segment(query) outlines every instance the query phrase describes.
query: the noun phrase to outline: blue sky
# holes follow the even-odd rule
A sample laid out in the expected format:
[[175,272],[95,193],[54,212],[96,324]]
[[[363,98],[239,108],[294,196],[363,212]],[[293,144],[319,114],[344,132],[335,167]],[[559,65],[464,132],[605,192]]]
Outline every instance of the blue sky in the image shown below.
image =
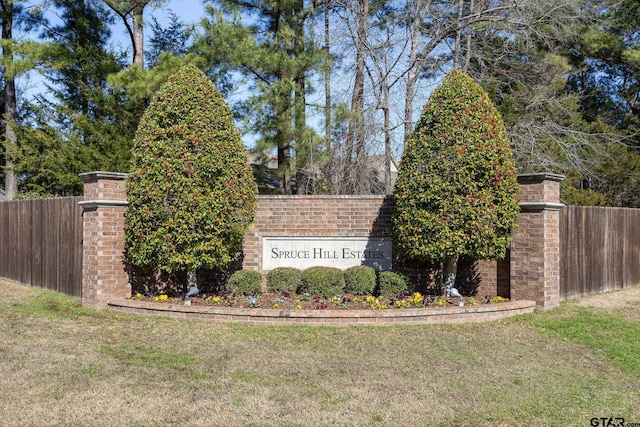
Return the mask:
[[[163,25],[167,22],[169,14],[172,12],[178,16],[183,21],[188,24],[193,23],[198,23],[204,15],[204,6],[202,0],[170,0],[161,8],[153,8],[149,6],[145,9],[145,24],[151,24],[152,18],[156,18]],[[123,25],[118,20],[112,28],[112,38],[124,49],[131,50],[129,37]],[[146,31],[145,35],[148,39],[152,32],[146,27]]]
[[[186,23],[198,23],[204,15],[204,6],[202,0],[170,0],[161,8],[155,9],[151,7],[145,8],[145,21],[147,24],[152,22],[152,17],[154,17],[163,24],[167,23],[170,12],[174,13],[178,16]],[[19,78],[19,95],[28,98],[42,89],[41,84],[41,78],[37,73],[33,72],[24,77]],[[131,42],[128,34],[124,26],[117,18],[112,28],[112,41],[119,50],[122,50],[131,54]],[[151,34],[151,30],[146,27],[145,36],[147,39]]]
[[[204,13],[204,7],[201,0],[171,0],[162,8],[167,11],[172,10],[177,15],[181,17],[186,22],[195,22],[200,20]],[[157,13],[162,11],[153,11]]]

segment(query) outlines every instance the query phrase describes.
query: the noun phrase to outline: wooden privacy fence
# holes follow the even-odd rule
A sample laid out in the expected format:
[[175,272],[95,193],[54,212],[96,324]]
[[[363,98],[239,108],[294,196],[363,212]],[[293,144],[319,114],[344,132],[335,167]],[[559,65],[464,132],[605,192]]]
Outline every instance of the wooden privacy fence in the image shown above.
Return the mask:
[[560,298],[564,300],[640,284],[640,209],[567,206],[560,211]]
[[4,202],[0,202],[0,237],[3,241],[0,245],[0,276],[18,282],[57,291],[71,296],[82,297],[82,237],[83,233],[82,216],[82,208],[78,204],[84,197],[60,198]]

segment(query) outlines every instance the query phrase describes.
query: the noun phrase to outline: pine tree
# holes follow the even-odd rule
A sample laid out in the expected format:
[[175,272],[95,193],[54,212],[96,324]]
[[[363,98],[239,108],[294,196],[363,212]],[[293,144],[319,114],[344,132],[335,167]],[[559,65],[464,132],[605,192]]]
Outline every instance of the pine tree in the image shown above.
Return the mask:
[[[276,148],[281,191],[291,193],[291,180],[294,170],[304,170],[312,158],[318,158],[317,150],[321,143],[307,122],[306,110],[307,104],[306,96],[310,85],[310,75],[321,67],[325,55],[310,35],[307,26],[315,8],[301,0],[286,1],[280,0],[263,0],[248,2],[233,0],[223,0],[216,6],[208,9],[210,16],[209,21],[204,23],[204,33],[197,43],[197,52],[210,63],[221,69],[221,74],[228,72],[241,72],[252,96],[243,104],[245,116],[251,131],[259,136],[258,147],[266,149]],[[242,13],[256,17],[255,24],[248,25],[241,19]]]
[[195,30],[193,27],[188,25],[178,17],[175,13],[171,12],[169,16],[170,20],[168,27],[163,27],[156,18],[152,18],[152,34],[149,43],[149,47],[145,53],[146,61],[149,67],[154,67],[159,63],[161,54],[165,53],[180,57],[186,55],[190,47],[190,42]]
[[245,230],[253,219],[257,190],[240,136],[233,122],[232,112],[214,86],[201,71],[193,66],[187,66],[174,75],[156,94],[141,120],[134,142],[133,163],[126,185],[129,205],[126,217],[125,245],[129,258],[134,265],[148,269],[157,269],[167,272],[187,271],[190,284],[194,283],[196,269],[225,269],[241,250]]
[[408,140],[400,165],[398,178],[393,192],[395,205],[392,228],[394,247],[398,253],[410,258],[445,263],[443,292],[447,292],[454,284],[458,257],[463,254],[475,259],[503,259],[510,240],[511,229],[515,226],[519,209],[516,199],[518,192],[517,178],[502,119],[482,88],[463,72],[453,71],[444,80],[441,86],[433,92],[416,127]]
[[58,0],[51,3],[61,22],[57,24],[48,24],[40,37],[48,44],[38,53],[44,59],[40,68],[45,78],[44,83],[46,90],[37,95],[23,115],[24,126],[17,130],[22,142],[17,153],[17,169],[19,173],[21,190],[49,195],[65,195],[82,193],[82,183],[77,174],[94,170],[104,170],[127,173],[130,163],[131,142],[142,110],[138,101],[129,99],[120,91],[108,86],[107,77],[121,69],[115,54],[107,48],[106,41],[110,34],[108,25],[113,21],[105,7],[99,3],[85,0],[74,2]]
[[19,114],[18,109],[18,97],[16,89],[16,77],[34,68],[36,62],[31,52],[37,44],[32,42],[22,42],[14,39],[14,29],[33,30],[41,21],[42,17],[39,5],[27,7],[26,2],[10,0],[0,0],[0,19],[2,46],[2,55],[0,59],[2,74],[3,103],[2,112],[2,120],[4,127],[2,142],[4,149],[4,162],[3,167],[4,177],[5,197],[10,200],[14,198],[18,191],[18,175],[15,168],[16,153],[20,145],[16,131],[17,123]]

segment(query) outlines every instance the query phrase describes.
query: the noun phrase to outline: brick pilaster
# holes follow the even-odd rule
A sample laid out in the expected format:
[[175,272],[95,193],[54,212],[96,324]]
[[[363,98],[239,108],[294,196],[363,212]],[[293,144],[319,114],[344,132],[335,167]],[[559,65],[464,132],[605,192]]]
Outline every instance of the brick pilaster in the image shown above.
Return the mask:
[[559,265],[559,214],[562,207],[559,196],[560,182],[565,178],[560,175],[543,173],[520,175],[517,180],[521,184],[520,201],[521,211],[518,222],[518,227],[513,231],[510,256],[511,269],[510,273],[511,289],[511,300],[535,300],[538,309],[546,310],[559,306],[560,296]]
[[106,308],[109,299],[127,297],[131,296],[131,289],[123,263],[124,245],[124,216],[127,205],[125,187],[126,174],[106,172],[92,172],[79,175],[84,180],[84,201],[79,203],[83,206],[83,270],[82,303],[88,307],[98,309]]

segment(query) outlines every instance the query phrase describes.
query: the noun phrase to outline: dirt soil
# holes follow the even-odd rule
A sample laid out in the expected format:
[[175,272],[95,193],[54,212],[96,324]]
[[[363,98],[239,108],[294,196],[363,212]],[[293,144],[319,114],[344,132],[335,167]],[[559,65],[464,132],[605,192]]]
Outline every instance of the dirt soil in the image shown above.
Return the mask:
[[[263,293],[255,296],[248,296],[231,294],[227,295],[202,295],[190,298],[192,305],[199,306],[237,307],[242,308],[248,307],[287,310],[320,310],[324,309],[339,310],[343,309],[356,310],[387,309],[435,307],[458,306],[458,298],[442,298],[431,296],[425,296],[413,294],[394,298],[358,296],[349,294],[332,298],[321,298],[296,294],[280,293]],[[175,297],[143,297],[139,295],[132,298],[159,302],[182,303],[183,299],[181,296]],[[465,305],[476,305],[490,303],[490,301],[477,300],[473,298],[464,298]]]

